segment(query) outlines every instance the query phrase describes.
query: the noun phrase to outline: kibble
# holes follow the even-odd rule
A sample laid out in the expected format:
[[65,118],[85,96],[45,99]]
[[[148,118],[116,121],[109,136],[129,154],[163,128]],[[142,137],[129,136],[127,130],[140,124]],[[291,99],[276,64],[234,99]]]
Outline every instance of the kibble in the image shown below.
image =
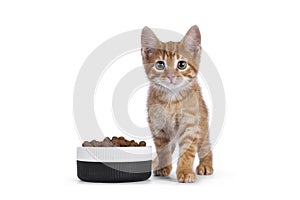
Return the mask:
[[81,145],[84,147],[93,147],[93,146],[90,142],[86,141]]
[[133,140],[130,141],[130,146],[139,146],[138,143]]
[[105,137],[107,138],[104,138],[103,142],[107,143],[111,142],[110,138],[109,137]]
[[100,147],[102,145],[101,142],[94,140],[93,140],[89,143],[91,143],[93,147]]
[[102,141],[93,140],[90,142],[87,141],[83,142],[82,146],[85,147],[139,147],[146,146],[146,142],[144,141],[140,141],[139,143],[133,140],[128,140],[123,137],[124,136],[118,137],[114,136],[111,140],[109,137],[104,138],[104,140]]
[[146,146],[146,142],[144,141],[140,141],[138,145],[139,146]]

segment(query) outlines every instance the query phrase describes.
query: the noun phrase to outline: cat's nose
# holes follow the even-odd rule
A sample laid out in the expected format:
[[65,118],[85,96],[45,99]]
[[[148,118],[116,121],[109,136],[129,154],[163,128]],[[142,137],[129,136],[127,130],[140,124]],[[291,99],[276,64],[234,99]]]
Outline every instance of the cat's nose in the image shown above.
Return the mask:
[[174,74],[170,74],[167,76],[171,83],[172,83],[172,82],[174,78]]

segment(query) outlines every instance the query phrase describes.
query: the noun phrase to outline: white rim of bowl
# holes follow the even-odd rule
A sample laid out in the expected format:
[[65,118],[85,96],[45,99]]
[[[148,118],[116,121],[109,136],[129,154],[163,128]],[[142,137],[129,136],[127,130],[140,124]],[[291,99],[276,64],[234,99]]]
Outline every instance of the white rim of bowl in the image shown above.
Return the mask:
[[77,161],[94,162],[132,162],[147,161],[152,160],[152,150],[151,146],[148,146],[144,147],[78,147],[77,150]]

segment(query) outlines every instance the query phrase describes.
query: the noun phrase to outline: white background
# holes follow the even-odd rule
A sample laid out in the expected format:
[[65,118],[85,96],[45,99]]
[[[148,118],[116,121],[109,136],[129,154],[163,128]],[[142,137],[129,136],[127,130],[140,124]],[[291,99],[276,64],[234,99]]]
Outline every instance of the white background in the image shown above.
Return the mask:
[[[49,199],[60,198],[77,199],[92,198],[102,199],[104,194],[107,198],[171,198],[218,199],[222,198],[239,199],[269,198],[300,199],[298,190],[300,177],[299,150],[299,124],[300,102],[299,89],[300,81],[299,76],[300,16],[297,1],[212,1],[121,1],[50,1],[46,3],[39,1],[0,1],[0,121],[1,144],[0,149],[1,195],[7,199],[27,198],[34,199]],[[78,181],[76,175],[75,148],[81,144],[74,125],[72,111],[72,96],[76,77],[84,60],[102,42],[119,33],[145,26],[168,29],[183,33],[194,24],[198,24],[202,33],[202,44],[216,65],[224,83],[227,108],[226,121],[222,136],[214,150],[214,161],[215,175],[208,177],[199,177],[196,184],[178,184],[174,178],[174,174],[168,179],[151,178],[147,182],[115,184],[89,184]]]

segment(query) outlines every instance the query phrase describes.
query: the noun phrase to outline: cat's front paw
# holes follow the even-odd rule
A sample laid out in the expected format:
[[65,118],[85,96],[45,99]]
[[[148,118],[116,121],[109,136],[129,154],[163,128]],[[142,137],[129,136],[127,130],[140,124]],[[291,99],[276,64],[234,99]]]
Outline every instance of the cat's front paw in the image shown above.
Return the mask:
[[179,169],[181,170],[177,170],[177,178],[178,182],[183,183],[191,183],[195,182],[196,178],[196,176],[192,169]]
[[209,164],[199,164],[196,169],[197,174],[200,175],[212,175],[213,173],[213,167]]
[[171,172],[172,168],[172,165],[168,165],[168,166],[161,168],[156,168],[153,172],[155,176],[169,176]]

